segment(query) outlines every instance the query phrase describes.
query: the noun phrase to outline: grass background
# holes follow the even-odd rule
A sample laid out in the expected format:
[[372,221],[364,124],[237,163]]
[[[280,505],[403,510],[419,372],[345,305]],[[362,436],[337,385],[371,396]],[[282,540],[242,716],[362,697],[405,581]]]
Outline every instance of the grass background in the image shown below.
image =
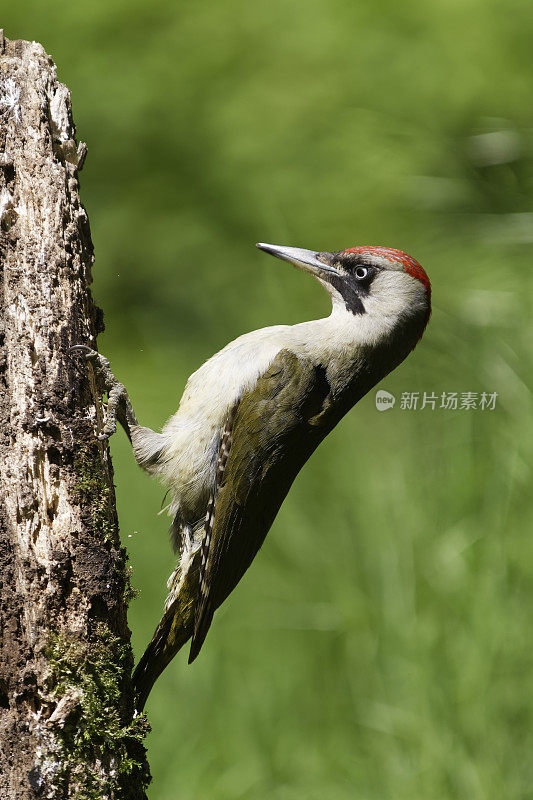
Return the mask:
[[[528,0],[408,0],[404,3],[334,0],[168,2],[169,0],[28,1],[2,10],[6,36],[41,40],[70,88],[79,135],[90,147],[81,182],[96,249],[94,294],[106,312],[107,330],[98,343],[128,387],[141,422],[157,428],[175,410],[186,378],[200,363],[236,335],[263,325],[299,321],[327,313],[327,300],[313,281],[253,249],[257,240],[324,250],[369,243],[404,248],[425,265],[434,285],[434,313],[423,343],[382,386],[398,396],[403,391],[499,392],[495,411],[376,411],[373,393],[359,403],[301,472],[253,568],[218,614],[201,658],[189,669],[181,653],[157,683],[146,709],[154,730],[148,740],[153,776],[151,800],[472,800],[533,798],[533,673],[531,609],[533,599],[531,357],[533,207],[532,10]],[[121,526],[140,593],[130,612],[135,650],[140,655],[159,617],[173,560],[167,541],[167,518],[157,515],[163,491],[138,470],[121,432],[112,440]]]

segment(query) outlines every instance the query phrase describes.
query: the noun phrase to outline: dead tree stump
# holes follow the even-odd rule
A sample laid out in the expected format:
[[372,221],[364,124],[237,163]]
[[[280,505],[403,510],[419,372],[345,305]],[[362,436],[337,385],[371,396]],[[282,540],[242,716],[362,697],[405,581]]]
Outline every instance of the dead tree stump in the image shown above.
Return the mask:
[[103,321],[89,291],[93,252],[87,215],[80,201],[78,177],[87,148],[76,143],[68,88],[57,81],[55,65],[39,43],[7,40],[0,34],[0,387],[0,797],[4,800],[35,798],[67,799],[144,798],[149,775],[142,739],[145,732],[144,717],[134,718],[130,679],[132,656],[126,615],[129,586],[125,552],[119,541],[111,461],[107,445],[96,438],[102,425],[102,407],[91,367],[69,355],[69,346],[77,342],[94,346]]

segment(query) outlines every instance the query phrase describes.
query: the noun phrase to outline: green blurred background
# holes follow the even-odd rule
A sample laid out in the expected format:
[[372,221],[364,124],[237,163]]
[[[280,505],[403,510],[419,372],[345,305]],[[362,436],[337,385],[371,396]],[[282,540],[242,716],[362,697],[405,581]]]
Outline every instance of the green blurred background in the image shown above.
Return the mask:
[[[434,313],[424,340],[412,357],[381,385],[390,392],[499,392],[495,410],[394,410],[378,414],[372,393],[354,409],[302,470],[253,568],[216,617],[204,651],[192,668],[181,653],[157,683],[146,709],[153,727],[148,743],[153,776],[150,800],[471,800],[533,798],[533,657],[531,652],[533,585],[531,458],[533,171],[533,11],[530,0],[444,0],[370,3],[346,0],[185,2],[118,0],[40,3],[31,0],[2,12],[7,37],[41,40],[71,91],[79,136],[90,147],[81,182],[95,243],[94,294],[106,313],[107,329],[98,344],[130,391],[140,421],[157,429],[176,408],[187,375],[236,335],[263,325],[295,322],[329,313],[326,297],[311,279],[253,249],[256,240],[320,249],[338,249],[364,243],[404,248],[426,266],[434,286]],[[168,519],[157,515],[163,490],[138,470],[121,432],[112,441],[122,535],[131,555],[134,585],[141,591],[129,613],[135,650],[139,657],[158,620],[174,560],[167,541]]]

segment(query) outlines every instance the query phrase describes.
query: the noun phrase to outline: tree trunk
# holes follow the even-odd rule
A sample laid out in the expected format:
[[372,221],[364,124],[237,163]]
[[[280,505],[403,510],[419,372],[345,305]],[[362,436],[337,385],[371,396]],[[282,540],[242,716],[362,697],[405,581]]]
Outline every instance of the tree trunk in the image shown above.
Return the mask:
[[96,437],[102,426],[102,406],[91,365],[69,354],[69,346],[80,342],[95,347],[96,335],[103,329],[102,318],[89,293],[93,255],[88,218],[80,201],[77,175],[85,154],[85,144],[76,145],[68,88],[57,81],[55,66],[40,44],[5,40],[0,31],[0,270],[3,301],[0,310],[0,755],[0,797],[4,800],[35,798],[100,798],[144,799],[149,776],[142,739],[147,729],[144,717],[134,717],[130,679],[133,660],[126,617],[129,584],[125,550],[120,546],[109,448]]

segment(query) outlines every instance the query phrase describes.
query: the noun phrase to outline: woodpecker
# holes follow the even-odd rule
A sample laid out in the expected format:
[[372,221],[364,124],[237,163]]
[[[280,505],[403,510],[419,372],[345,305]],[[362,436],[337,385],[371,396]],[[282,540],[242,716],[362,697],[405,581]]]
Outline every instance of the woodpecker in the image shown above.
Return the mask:
[[91,361],[103,389],[108,392],[107,420],[101,437],[109,437],[120,421],[130,439],[137,462],[148,473],[159,478],[169,488],[172,544],[179,553],[179,562],[168,583],[169,592],[162,618],[134,674],[138,710],[142,709],[155,680],[186,641],[192,637],[188,663],[194,661],[200,651],[216,611],[240,581],[261,546],[294,479],[317,446],[356,402],[405,359],[423,335],[431,312],[431,286],[426,272],[418,262],[398,249],[360,245],[331,253],[260,243],[256,247],[312,275],[329,294],[333,308],[329,317],[297,324],[268,327],[240,336],[208,360],[189,378],[177,411],[159,433],[138,424],[125,387],[116,380],[105,358],[81,344],[73,347]]

